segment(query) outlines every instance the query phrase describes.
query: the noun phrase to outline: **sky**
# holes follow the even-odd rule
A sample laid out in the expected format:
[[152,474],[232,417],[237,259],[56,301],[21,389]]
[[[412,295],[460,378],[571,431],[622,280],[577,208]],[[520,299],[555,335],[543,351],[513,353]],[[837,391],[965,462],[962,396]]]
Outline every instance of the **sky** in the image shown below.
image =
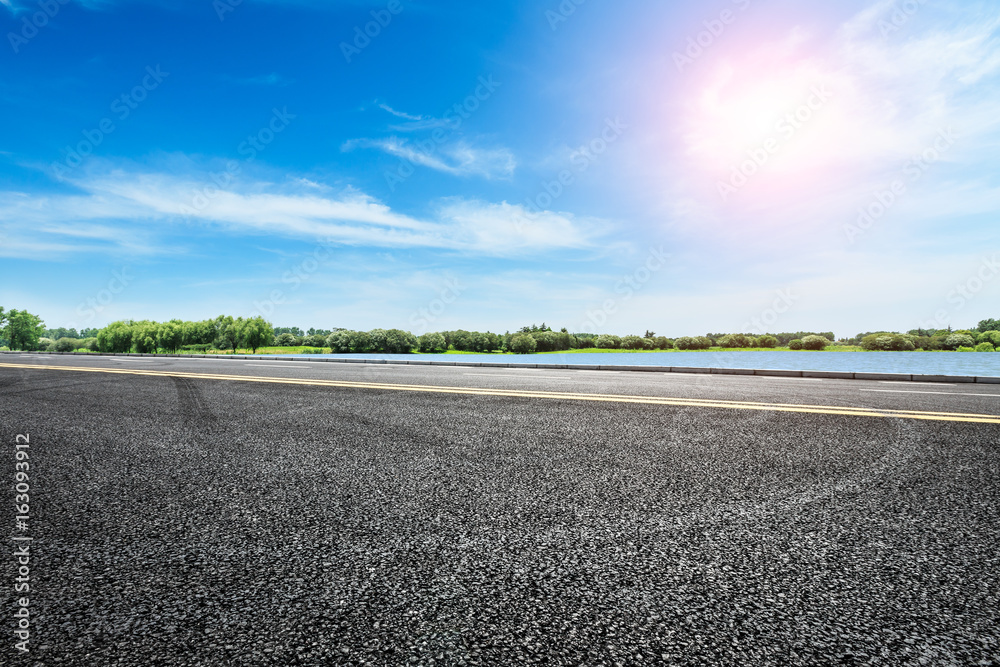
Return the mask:
[[723,0],[700,2],[557,0],[469,2],[401,0],[323,2],[262,0],[0,0],[0,119],[0,305],[38,313],[49,327],[98,327],[119,319],[203,319],[220,315],[264,316],[276,326],[408,329],[416,334],[460,328],[501,332],[540,323],[577,332],[678,336],[720,332],[832,331],[842,338],[866,331],[967,327],[1000,314],[1000,85],[1000,6],[996,2]]

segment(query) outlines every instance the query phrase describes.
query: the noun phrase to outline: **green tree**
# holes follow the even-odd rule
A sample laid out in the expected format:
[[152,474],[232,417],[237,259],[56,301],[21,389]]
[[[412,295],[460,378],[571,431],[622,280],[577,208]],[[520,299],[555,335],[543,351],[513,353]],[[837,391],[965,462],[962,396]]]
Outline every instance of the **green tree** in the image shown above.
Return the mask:
[[294,346],[296,341],[296,337],[290,333],[286,332],[278,335],[274,338],[275,345],[283,347],[287,347]]
[[773,348],[777,347],[779,343],[778,339],[774,336],[770,335],[763,335],[757,339],[757,346],[763,348]]
[[[274,327],[261,316],[257,316],[244,321],[243,326],[242,339],[247,347],[251,348],[253,354],[256,354],[257,349],[272,344]],[[324,341],[320,337],[320,341],[314,345],[318,346],[322,346]]]
[[219,316],[216,320],[216,344],[219,349],[232,349],[235,354],[240,343],[243,323],[243,317],[235,319],[230,316]]
[[634,335],[628,335],[630,336],[625,336],[621,339],[620,348],[634,350],[644,349],[643,341],[644,339]]
[[447,343],[444,337],[441,333],[427,333],[420,336],[418,340],[418,344],[420,352],[425,353],[441,353],[447,350]]
[[719,346],[725,348],[733,348],[744,349],[754,347],[758,341],[754,337],[745,334],[738,333],[721,336],[717,342]]
[[890,333],[875,333],[864,336],[859,343],[864,350],[873,351],[911,351],[916,349],[917,337],[908,334]]
[[963,347],[973,348],[976,344],[974,339],[970,334],[957,332],[948,336],[945,341],[944,346],[946,349],[953,350]]
[[4,329],[4,336],[12,350],[23,350],[27,351],[36,350],[45,328],[40,317],[23,310],[12,309],[6,316],[6,325]]
[[125,353],[130,351],[132,347],[133,332],[130,322],[117,321],[110,324],[100,330],[97,335],[98,347],[101,352],[120,353]]
[[655,345],[656,349],[664,350],[673,349],[674,345],[674,341],[666,337],[662,336],[657,336],[654,340]]
[[978,342],[986,342],[991,343],[995,347],[1000,348],[1000,331],[994,330],[987,330],[979,335],[977,339]]
[[182,347],[184,338],[184,331],[183,324],[178,324],[173,322],[169,322],[160,325],[157,329],[157,346],[172,354]]
[[418,347],[418,342],[415,336],[408,332],[397,329],[391,329],[384,332],[383,347],[382,351],[389,354],[411,354],[414,349]]
[[994,319],[985,319],[987,320],[980,321],[977,327],[977,331],[982,332],[986,332],[991,331],[1000,330],[1000,320]]
[[621,338],[613,335],[604,334],[597,337],[595,343],[596,349],[619,349],[621,345]]
[[510,351],[516,354],[530,354],[535,352],[537,348],[537,343],[534,337],[525,333],[519,333],[511,338],[510,345]]
[[136,352],[142,354],[151,354],[156,352],[158,347],[157,337],[158,329],[158,324],[150,321],[144,321],[133,323],[132,328],[133,332],[132,341]]
[[551,331],[539,330],[530,334],[534,339],[536,343],[536,350],[540,352],[549,352],[558,350],[559,339],[558,335]]

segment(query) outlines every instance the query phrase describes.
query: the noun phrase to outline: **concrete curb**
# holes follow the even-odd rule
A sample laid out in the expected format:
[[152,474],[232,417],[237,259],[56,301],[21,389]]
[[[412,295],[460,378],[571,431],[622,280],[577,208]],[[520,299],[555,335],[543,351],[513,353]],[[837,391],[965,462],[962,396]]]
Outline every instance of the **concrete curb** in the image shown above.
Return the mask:
[[292,361],[296,362],[407,365],[431,365],[457,367],[546,369],[555,370],[573,369],[580,370],[645,372],[797,378],[938,383],[961,383],[1000,384],[1000,377],[980,376],[956,376],[938,375],[798,370],[678,367],[659,366],[563,364],[542,364],[487,362],[435,361],[419,359],[409,360],[318,358],[311,358],[307,355],[299,356],[266,357],[250,355],[210,355],[188,354],[163,355],[128,353],[24,352],[7,351],[0,354],[13,355],[78,356],[82,357],[103,356],[211,359],[218,360]]

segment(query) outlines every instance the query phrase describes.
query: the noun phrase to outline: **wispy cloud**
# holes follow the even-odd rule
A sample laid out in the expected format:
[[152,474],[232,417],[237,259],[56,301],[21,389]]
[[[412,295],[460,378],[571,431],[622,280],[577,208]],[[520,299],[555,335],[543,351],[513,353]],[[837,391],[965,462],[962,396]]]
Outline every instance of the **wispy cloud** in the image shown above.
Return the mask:
[[414,164],[457,176],[468,176],[473,175],[489,178],[509,178],[514,174],[517,164],[516,159],[511,151],[505,148],[476,148],[463,141],[439,145],[432,142],[421,143],[395,137],[382,139],[360,139],[344,143],[343,150],[352,150],[358,148],[369,148],[379,150]]
[[[148,252],[158,234],[170,235],[172,224],[180,231],[187,222],[196,221],[214,226],[220,232],[291,238],[324,239],[332,243],[370,247],[399,248],[431,248],[493,256],[591,247],[607,224],[553,211],[530,213],[521,206],[455,198],[432,204],[430,215],[416,217],[398,212],[368,195],[349,187],[334,193],[302,185],[303,179],[292,179],[284,184],[252,182],[238,189],[218,190],[202,207],[191,207],[191,194],[201,183],[191,176],[149,172],[137,173],[119,169],[85,176],[71,183],[79,192],[71,194],[0,192],[0,234],[8,234],[23,247],[28,229],[37,243],[50,243],[49,252],[93,252],[110,248]],[[72,245],[71,241],[95,241],[99,244]]]
[[378,106],[385,111],[397,117],[413,121],[420,121],[425,120],[425,116],[413,115],[394,109],[387,104],[383,103],[379,103]]

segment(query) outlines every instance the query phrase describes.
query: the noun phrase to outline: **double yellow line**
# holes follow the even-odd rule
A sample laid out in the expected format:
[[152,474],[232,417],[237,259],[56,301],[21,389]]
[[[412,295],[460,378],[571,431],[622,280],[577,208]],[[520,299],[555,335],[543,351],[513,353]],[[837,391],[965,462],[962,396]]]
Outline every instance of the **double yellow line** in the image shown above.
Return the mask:
[[180,378],[310,386],[484,396],[619,403],[707,408],[785,412],[863,417],[910,419],[920,420],[1000,424],[1000,415],[995,415],[860,408],[841,406],[810,405],[661,397],[482,388],[308,379],[286,378],[149,370],[0,363],[0,368],[14,368],[30,370],[47,370]]

